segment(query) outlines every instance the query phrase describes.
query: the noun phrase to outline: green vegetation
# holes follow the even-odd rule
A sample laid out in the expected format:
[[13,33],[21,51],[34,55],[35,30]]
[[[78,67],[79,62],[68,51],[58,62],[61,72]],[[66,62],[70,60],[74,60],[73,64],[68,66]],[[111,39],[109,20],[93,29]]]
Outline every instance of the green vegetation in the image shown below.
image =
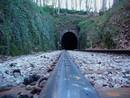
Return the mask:
[[[13,55],[13,56],[17,55],[26,54],[34,52],[58,49],[60,48],[60,32],[63,32],[63,30],[76,29],[80,30],[79,35],[79,39],[80,47],[81,49],[92,48],[113,49],[111,48],[124,49],[129,48],[130,44],[130,5],[129,0],[117,0],[120,1],[114,4],[113,8],[112,8],[107,11],[98,13],[97,12],[81,11],[73,10],[58,8],[54,8],[51,6],[38,6],[30,0],[0,0],[0,54],[9,55]],[[57,12],[60,11],[60,13]]]
[[53,17],[46,12],[31,1],[29,0],[0,0],[0,54],[11,55],[16,55],[25,54],[33,52],[41,51],[45,51],[48,49],[55,49],[54,36],[54,26]]
[[[64,15],[67,14],[74,14],[83,15],[90,14],[90,12],[84,11],[79,11],[75,10],[65,9],[61,8],[63,9],[60,9],[60,13],[58,14],[64,14]],[[58,9],[59,8],[54,8],[50,6],[45,6],[43,7],[42,7],[44,11],[45,11],[49,13],[54,16],[54,15],[58,15],[57,11]]]
[[54,16],[55,20],[54,19],[56,30],[55,28],[56,35],[55,39],[56,37],[56,42],[59,42],[57,43],[56,44],[59,50],[60,49],[61,49],[60,41],[60,37],[61,35],[59,34],[67,30],[71,30],[80,29],[78,27],[78,23],[81,21],[85,20],[87,16],[88,15],[84,15],[72,14],[68,14],[64,15],[66,14],[60,14],[62,15],[58,15]]
[[[122,49],[128,48],[129,44],[128,46],[130,35],[130,31],[128,29],[130,25],[129,22],[130,18],[130,14],[129,5],[130,5],[129,0],[120,0],[113,8],[108,11],[104,12],[100,12],[99,15],[100,16],[96,16],[86,19],[86,20],[79,23],[79,27],[81,28],[80,35],[80,48],[105,48],[110,49],[115,48],[119,49],[120,48],[124,48]],[[125,39],[126,43],[121,44]],[[127,35],[127,39],[126,37]]]

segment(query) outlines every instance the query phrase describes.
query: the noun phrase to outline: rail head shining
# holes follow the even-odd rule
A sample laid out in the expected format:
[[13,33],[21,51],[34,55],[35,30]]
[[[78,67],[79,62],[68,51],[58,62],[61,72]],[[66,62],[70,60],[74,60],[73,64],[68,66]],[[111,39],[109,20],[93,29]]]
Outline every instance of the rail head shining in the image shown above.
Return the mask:
[[71,59],[71,58],[68,53],[64,51],[60,57],[58,62],[55,68],[48,81],[46,86],[41,92],[39,96],[39,98],[100,98],[94,87],[90,84],[90,82],[86,80],[84,76],[82,75],[80,71],[76,65]]

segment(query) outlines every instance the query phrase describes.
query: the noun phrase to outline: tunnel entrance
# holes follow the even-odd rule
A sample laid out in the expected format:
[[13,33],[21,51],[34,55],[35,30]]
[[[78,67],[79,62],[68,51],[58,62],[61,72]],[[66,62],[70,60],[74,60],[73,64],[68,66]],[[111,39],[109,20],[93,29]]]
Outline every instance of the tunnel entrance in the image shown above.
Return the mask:
[[61,41],[62,49],[71,50],[77,49],[78,43],[78,41],[76,35],[72,32],[68,32],[66,33],[62,36],[62,37]]

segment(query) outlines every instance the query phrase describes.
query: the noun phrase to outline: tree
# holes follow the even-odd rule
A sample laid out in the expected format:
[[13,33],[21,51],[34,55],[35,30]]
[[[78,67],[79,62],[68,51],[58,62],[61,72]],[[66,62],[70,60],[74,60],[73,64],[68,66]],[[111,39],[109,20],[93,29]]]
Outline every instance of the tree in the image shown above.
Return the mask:
[[57,14],[61,14],[60,13],[61,2],[62,1],[58,0],[58,7]]
[[52,7],[55,8],[56,4],[56,0],[52,0]]
[[94,0],[94,9],[96,13],[97,11],[97,0]]
[[107,9],[107,5],[106,7],[107,3],[107,0],[103,0],[102,3],[102,11],[106,11]]
[[74,0],[71,0],[71,9],[74,10]]
[[42,5],[42,0],[39,1],[40,5],[41,7]]
[[66,9],[67,11],[68,8],[68,0],[65,1]]
[[79,0],[79,7],[81,11],[82,8],[82,0]]
[[46,0],[42,0],[43,4],[43,6],[46,6]]
[[39,0],[36,0],[36,4],[38,4]]
[[88,0],[86,0],[86,10],[88,13]]
[[[78,8],[77,9],[78,5],[78,0],[75,0],[75,1],[74,5],[75,3],[74,7],[76,11]],[[82,0],[80,0],[80,1],[81,1]]]
[[114,5],[120,0],[113,0],[113,5]]

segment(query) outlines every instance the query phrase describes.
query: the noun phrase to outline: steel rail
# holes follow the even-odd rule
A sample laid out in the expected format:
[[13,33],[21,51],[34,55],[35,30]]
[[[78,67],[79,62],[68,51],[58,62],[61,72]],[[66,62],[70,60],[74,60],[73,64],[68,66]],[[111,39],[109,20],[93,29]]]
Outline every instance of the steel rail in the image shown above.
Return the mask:
[[45,87],[41,92],[39,96],[39,98],[100,98],[98,94],[95,89],[90,83],[81,73],[76,64],[73,62],[71,57],[70,57],[68,52],[64,51],[60,57],[58,62],[48,81],[46,86]]
[[127,50],[123,49],[125,50],[121,49],[88,49],[82,50],[83,49],[79,50],[73,50],[76,51],[91,52],[95,52],[104,53],[108,53],[119,54],[123,54],[130,55],[130,50]]

